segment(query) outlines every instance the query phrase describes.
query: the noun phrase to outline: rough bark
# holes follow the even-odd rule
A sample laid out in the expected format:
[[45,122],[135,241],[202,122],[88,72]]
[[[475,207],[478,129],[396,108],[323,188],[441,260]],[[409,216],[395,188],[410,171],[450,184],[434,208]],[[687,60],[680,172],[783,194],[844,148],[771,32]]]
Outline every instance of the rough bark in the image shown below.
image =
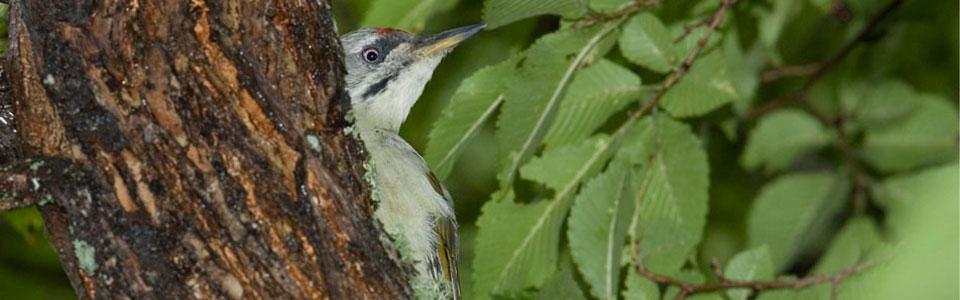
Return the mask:
[[383,232],[372,220],[372,204],[364,180],[362,146],[350,136],[345,116],[341,52],[327,0],[157,0],[97,1],[28,0],[11,2],[10,43],[6,60],[13,110],[16,116],[15,151],[2,171],[8,184],[0,186],[0,193],[39,203],[50,236],[76,292],[83,298],[112,299],[256,298],[279,299],[302,298],[356,299],[361,298],[407,298],[411,293],[405,277],[411,272],[383,240]]

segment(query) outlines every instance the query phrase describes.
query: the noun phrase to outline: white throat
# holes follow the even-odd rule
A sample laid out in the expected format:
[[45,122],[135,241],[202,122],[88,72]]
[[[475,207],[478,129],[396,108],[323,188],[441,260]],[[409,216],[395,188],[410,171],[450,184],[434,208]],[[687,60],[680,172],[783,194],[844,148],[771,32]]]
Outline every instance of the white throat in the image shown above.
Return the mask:
[[364,89],[351,90],[350,94],[352,100],[353,112],[356,121],[355,124],[362,130],[378,129],[398,132],[400,127],[407,117],[411,108],[421,95],[427,82],[432,76],[433,71],[443,57],[436,57],[422,60],[402,70],[379,94],[363,99]]

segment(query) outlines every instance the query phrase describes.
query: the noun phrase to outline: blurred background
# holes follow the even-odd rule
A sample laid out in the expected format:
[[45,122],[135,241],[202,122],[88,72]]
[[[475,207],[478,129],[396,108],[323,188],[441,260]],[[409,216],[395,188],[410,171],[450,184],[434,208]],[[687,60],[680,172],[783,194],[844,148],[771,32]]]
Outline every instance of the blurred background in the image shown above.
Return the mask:
[[[856,64],[858,72],[888,73],[906,82],[919,92],[948,96],[956,108],[958,95],[958,1],[919,0],[908,2],[899,13],[899,17],[883,38],[845,63]],[[703,258],[716,257],[724,261],[745,246],[746,215],[758,189],[768,178],[763,174],[743,170],[737,160],[743,150],[743,142],[730,141],[709,117],[691,122],[706,146],[711,166],[710,214],[700,252]],[[481,67],[498,62],[523,49],[542,34],[555,30],[560,25],[557,17],[538,17],[516,23],[482,34],[461,46],[443,61],[400,133],[422,153],[432,124],[462,80]],[[75,297],[44,234],[42,222],[35,208],[0,213],[0,299],[71,299]],[[391,24],[404,24],[404,30],[431,32],[481,22],[482,0],[424,0],[416,8],[388,7],[392,1],[362,0],[332,0],[338,28],[341,34],[363,26],[381,26]],[[481,206],[495,188],[496,147],[492,123],[487,128],[471,141],[445,183],[453,195],[461,228],[463,274],[469,274],[476,220]],[[833,53],[847,39],[850,32],[845,24],[828,20],[820,9],[811,4],[818,1],[797,1],[795,15],[786,22],[778,45],[781,63],[789,65],[819,61]],[[796,89],[801,82],[786,80],[760,87],[754,99],[769,99]],[[393,9],[419,9],[430,16],[423,22],[396,20],[389,12]],[[6,49],[6,6],[2,4],[0,24],[1,48]],[[828,162],[812,159],[803,163],[813,170]],[[957,229],[957,217],[954,213],[951,224],[941,225]],[[652,75],[641,69],[636,71],[645,80]],[[465,290],[469,290],[470,279],[464,278]],[[878,56],[887,63],[877,66]],[[852,1],[858,3],[882,2],[886,1]],[[853,22],[864,22],[861,17]]]

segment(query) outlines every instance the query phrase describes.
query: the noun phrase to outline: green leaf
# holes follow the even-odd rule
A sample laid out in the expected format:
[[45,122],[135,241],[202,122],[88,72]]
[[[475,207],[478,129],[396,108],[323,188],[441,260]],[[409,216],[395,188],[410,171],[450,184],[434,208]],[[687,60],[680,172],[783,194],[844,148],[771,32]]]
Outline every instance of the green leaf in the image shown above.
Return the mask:
[[849,185],[845,177],[830,173],[809,173],[805,174],[794,174],[783,176],[766,185],[760,192],[749,214],[747,223],[748,243],[750,247],[768,246],[774,266],[779,270],[787,266],[797,253],[804,249],[810,238],[825,229],[834,216],[844,204]]
[[785,26],[798,12],[802,11],[802,1],[768,1],[772,7],[768,10],[757,10],[757,27],[759,39],[763,45],[770,49],[771,55],[776,62],[781,61],[777,45]]
[[[556,149],[548,152],[524,167],[523,176],[545,184],[556,191],[553,199],[540,201],[530,204],[514,203],[512,191],[494,193],[495,200],[487,201],[478,222],[480,228],[477,244],[474,280],[477,299],[488,299],[492,295],[514,295],[527,287],[539,287],[556,268],[561,227],[580,183],[596,174],[605,162],[618,136],[614,135],[609,142],[604,138],[589,139],[580,144]],[[592,152],[582,151],[592,146]]]
[[723,105],[738,99],[737,91],[727,72],[727,68],[720,51],[714,51],[697,59],[689,71],[664,96],[659,105],[673,116],[679,118],[696,117],[707,113]]
[[[593,160],[605,160],[605,157],[597,157],[593,155],[605,155],[605,150],[610,147],[610,140],[603,135],[585,140],[579,143],[549,150],[539,157],[533,159],[521,169],[521,177],[544,184],[555,191],[563,189],[579,176],[583,176],[582,172],[596,173],[602,165],[594,162]],[[590,164],[594,169],[582,170],[578,167]]]
[[482,127],[493,114],[503,101],[503,95],[506,89],[506,85],[514,71],[519,58],[512,58],[497,64],[481,69],[463,81],[440,117],[434,124],[429,136],[429,140],[424,158],[440,178],[446,178],[454,166],[457,157],[467,143]]
[[550,34],[541,38],[524,53],[526,58],[516,78],[508,86],[502,112],[498,120],[496,136],[498,141],[501,166],[498,178],[502,187],[512,183],[518,168],[538,149],[552,122],[576,71],[587,58],[604,55],[594,51],[598,44],[614,30],[616,26],[607,26],[603,28],[577,31],[565,30]]
[[765,67],[766,63],[762,59],[758,58],[757,51],[751,51],[745,54],[741,47],[737,30],[731,30],[723,40],[722,50],[727,69],[729,73],[729,77],[734,84],[738,95],[737,101],[733,105],[736,112],[742,115],[748,111],[759,86],[760,74],[761,69]]
[[[17,209],[8,211],[0,212],[0,225],[2,225],[4,220],[18,233],[23,237],[28,244],[33,245],[39,241],[45,240],[43,235],[45,227],[40,213],[36,207],[29,207],[27,208]],[[9,239],[12,237],[0,237],[0,240]]]
[[638,98],[642,88],[640,78],[628,69],[607,60],[600,60],[578,72],[557,112],[556,119],[544,139],[548,149],[578,141],[588,137],[601,126],[613,115],[621,110]]
[[669,31],[657,17],[649,13],[641,13],[631,18],[624,26],[624,33],[621,37],[619,43],[623,56],[634,63],[660,73],[670,72],[681,60],[675,48]]
[[655,300],[660,299],[659,287],[653,282],[637,273],[632,267],[630,269],[626,278],[625,288],[622,293],[624,300]]
[[629,164],[614,162],[606,171],[586,184],[576,199],[568,221],[568,238],[572,255],[580,272],[591,287],[592,294],[599,299],[617,299],[620,281],[621,256],[634,203],[632,182],[633,178],[630,171]]
[[[695,270],[683,270],[673,276],[680,280],[696,284],[702,284],[706,282],[706,277],[701,273]],[[712,292],[710,293],[704,293],[693,295],[683,299],[696,300],[723,300],[724,298],[720,292]],[[676,299],[676,297],[679,292],[679,288],[675,286],[669,286],[664,294],[662,299]]]
[[844,90],[844,102],[848,105],[855,106],[856,119],[871,128],[882,128],[901,120],[915,110],[918,105],[916,100],[918,96],[909,85],[899,80],[887,80],[858,84],[853,85],[862,89],[860,93]]
[[555,300],[559,299],[568,300],[586,300],[581,289],[574,276],[574,267],[572,262],[568,256],[564,255],[561,262],[559,271],[554,273],[551,279],[538,292],[534,297],[534,300]]
[[436,14],[448,11],[458,4],[458,0],[375,0],[372,4],[363,21],[361,27],[384,27],[395,28],[415,32],[423,30],[427,20]]
[[[860,296],[855,299],[958,299],[958,291],[955,287],[960,278],[957,268],[960,263],[960,227],[958,223],[957,213],[960,208],[960,194],[956,185],[960,180],[960,166],[954,162],[916,172],[894,176],[884,181],[878,191],[886,212],[885,226],[896,240],[896,254],[868,279],[874,283],[867,289],[848,292]],[[848,295],[841,293],[841,299]]]
[[568,18],[575,18],[585,13],[586,9],[582,1],[576,0],[486,0],[484,6],[484,13],[483,17],[484,21],[491,29],[505,25],[526,18],[541,15],[549,14],[558,15]]
[[800,155],[811,152],[827,145],[830,141],[831,135],[817,119],[797,109],[784,109],[765,116],[758,121],[758,125],[750,132],[746,148],[741,159],[741,163],[746,169],[755,170],[762,167],[768,173],[782,170],[790,165]]
[[957,153],[958,117],[956,108],[942,97],[930,95],[922,95],[917,98],[918,108],[904,120],[884,128],[868,129],[866,135],[864,143],[864,154],[866,161],[876,168],[884,172],[894,172],[907,170],[922,166],[957,159]]
[[[773,279],[775,272],[770,257],[768,249],[765,245],[760,247],[748,250],[735,255],[729,262],[724,270],[724,276],[731,280],[752,281]],[[746,300],[750,293],[750,289],[731,289],[726,292],[728,297],[732,300]]]
[[828,249],[820,259],[815,267],[813,272],[818,274],[827,273],[835,273],[861,262],[867,259],[875,247],[883,243],[880,233],[877,227],[870,218],[864,217],[858,217],[848,221],[833,240]]
[[706,220],[709,181],[708,176],[709,170],[706,156],[699,141],[686,125],[665,117],[646,119],[638,125],[639,130],[625,144],[619,155],[628,157],[634,162],[643,166],[637,177],[636,208],[631,216],[630,235],[632,241],[639,244],[643,264],[649,269],[662,274],[672,274],[680,268],[699,243]]

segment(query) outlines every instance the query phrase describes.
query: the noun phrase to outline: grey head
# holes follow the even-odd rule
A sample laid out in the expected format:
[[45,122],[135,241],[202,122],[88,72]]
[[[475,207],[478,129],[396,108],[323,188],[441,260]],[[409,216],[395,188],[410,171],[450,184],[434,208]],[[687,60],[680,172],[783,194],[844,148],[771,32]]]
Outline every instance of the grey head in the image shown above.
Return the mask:
[[434,70],[444,56],[463,41],[482,30],[485,25],[473,25],[453,29],[433,35],[419,36],[395,29],[377,28],[360,29],[343,35],[340,40],[345,52],[346,76],[347,90],[350,96],[356,123],[362,129],[380,129],[397,131],[420,96],[426,84],[432,76]]

